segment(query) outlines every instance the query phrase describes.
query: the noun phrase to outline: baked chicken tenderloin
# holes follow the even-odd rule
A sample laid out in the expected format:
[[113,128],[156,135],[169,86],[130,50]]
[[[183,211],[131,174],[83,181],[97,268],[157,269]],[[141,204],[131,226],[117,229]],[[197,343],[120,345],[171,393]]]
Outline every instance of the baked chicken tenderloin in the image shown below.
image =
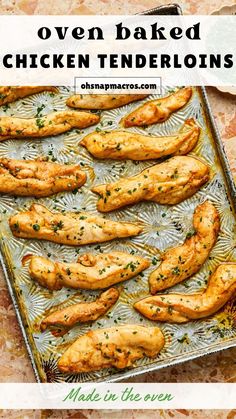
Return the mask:
[[98,110],[114,109],[136,101],[141,100],[148,96],[147,94],[120,94],[116,95],[108,94],[90,94],[82,95],[74,95],[67,99],[66,105],[70,107],[82,109],[93,110],[100,109]]
[[151,320],[173,323],[182,323],[210,316],[215,313],[221,308],[235,295],[236,289],[236,263],[230,263],[221,264],[210,277],[208,285],[206,289],[203,293],[195,294],[160,294],[142,299],[134,304],[134,308],[146,317]]
[[12,138],[20,139],[23,138],[40,138],[50,136],[55,136],[66,132],[74,128],[82,129],[98,123],[100,119],[99,116],[92,113],[81,111],[65,110],[67,111],[60,111],[51,113],[41,117],[33,118],[23,118],[8,116],[0,116],[0,141]]
[[114,239],[134,236],[138,234],[142,231],[141,227],[134,223],[122,222],[118,222],[85,212],[67,212],[63,213],[57,212],[52,212],[44,206],[39,204],[32,204],[28,210],[20,212],[10,217],[9,221],[9,225],[14,236],[20,238],[31,239],[48,240],[56,243],[75,246],[109,241]]
[[20,160],[5,158],[0,158],[0,193],[18,196],[25,196],[46,197],[64,191],[72,191],[82,186],[86,181],[86,173],[77,165],[67,165],[59,164],[42,160]]
[[58,330],[59,334],[61,329],[67,330],[71,328],[78,323],[83,323],[95,321],[102,316],[106,314],[109,309],[116,303],[119,297],[119,291],[115,288],[111,288],[101,293],[99,297],[95,301],[89,302],[83,302],[72,304],[69,306],[52,312],[45,317],[42,321],[40,327],[42,332],[48,328]]
[[164,346],[165,340],[163,334],[159,328],[155,327],[146,327],[133,324],[118,326],[105,329],[92,330],[81,336],[68,348],[58,361],[58,366],[59,370],[65,373],[78,373],[83,372],[96,371],[104,368],[113,367],[120,369],[133,366],[135,360],[140,359],[146,356],[152,358],[156,357]]
[[132,255],[124,252],[112,252],[110,253],[104,253],[95,255],[91,254],[85,254],[80,256],[76,263],[67,263],[55,261],[39,256],[30,256],[29,270],[30,276],[42,286],[52,290],[58,290],[63,287],[67,287],[77,289],[87,289],[92,290],[103,289],[122,281],[128,280],[150,266],[150,262],[139,256]]
[[186,87],[181,89],[180,89],[166,97],[156,99],[145,103],[126,116],[121,120],[121,124],[126,128],[134,126],[143,126],[150,125],[156,123],[160,123],[166,121],[170,117],[172,113],[182,108],[187,104],[190,99],[192,95],[192,87]]
[[52,86],[0,86],[0,106],[10,103],[27,96],[46,91],[53,93],[57,93],[57,88]]
[[97,209],[101,212],[108,212],[131,204],[135,204],[142,201],[153,201],[157,203],[171,205],[176,204],[190,197],[199,190],[201,186],[205,184],[209,179],[209,169],[207,165],[200,160],[196,158],[188,156],[175,156],[164,162],[150,167],[144,170],[140,173],[134,176],[126,178],[122,178],[114,183],[98,185],[93,187],[92,191],[98,194],[100,197],[97,204]]
[[220,228],[220,220],[218,211],[210,201],[205,201],[205,202],[197,206],[194,212],[193,219],[193,230],[187,233],[186,241],[181,245],[167,250],[162,256],[162,261],[159,267],[150,274],[149,280],[150,292],[153,294],[171,287],[195,274],[203,265],[216,242]]
[[183,155],[187,154],[196,146],[200,133],[200,129],[193,119],[187,119],[177,134],[165,136],[152,136],[140,134],[129,131],[122,131],[118,130],[97,132],[97,131],[92,132],[82,139],[79,144],[85,147],[93,157],[100,159],[107,159],[122,160],[126,159],[135,160],[140,160],[157,159],[172,155]]

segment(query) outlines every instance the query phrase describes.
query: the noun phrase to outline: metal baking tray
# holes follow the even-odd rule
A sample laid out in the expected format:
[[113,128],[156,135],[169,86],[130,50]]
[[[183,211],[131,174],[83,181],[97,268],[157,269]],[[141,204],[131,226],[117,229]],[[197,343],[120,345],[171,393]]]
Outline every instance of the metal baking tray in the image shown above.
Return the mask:
[[[0,197],[0,237],[1,259],[6,279],[37,381],[46,382],[86,382],[115,381],[129,378],[135,375],[172,365],[236,345],[236,306],[233,300],[227,303],[223,309],[209,318],[180,325],[153,322],[146,319],[133,310],[132,303],[148,294],[148,275],[158,262],[161,252],[184,241],[186,234],[191,228],[193,210],[198,204],[207,198],[215,204],[221,216],[221,229],[218,240],[209,257],[198,273],[186,281],[171,288],[170,292],[192,293],[204,289],[211,271],[222,261],[236,261],[235,239],[236,217],[236,190],[222,143],[212,117],[204,88],[194,88],[194,94],[187,106],[172,115],[166,122],[145,128],[130,128],[135,132],[143,132],[161,135],[176,132],[187,118],[193,117],[201,127],[201,136],[198,144],[191,154],[201,157],[210,167],[212,176],[210,181],[192,197],[172,207],[150,203],[142,203],[105,215],[112,219],[133,221],[143,223],[143,234],[131,239],[119,240],[113,242],[74,248],[44,241],[18,239],[12,236],[8,223],[10,215],[28,207],[36,199],[5,196]],[[92,324],[78,325],[62,337],[54,337],[50,331],[40,332],[39,325],[46,311],[53,306],[60,306],[66,299],[68,303],[81,301],[92,301],[99,292],[67,289],[51,292],[40,287],[30,279],[27,266],[22,266],[22,258],[28,254],[37,254],[70,262],[76,260],[78,255],[89,252],[108,252],[114,250],[131,251],[144,256],[153,262],[151,267],[135,278],[117,285],[121,291],[121,295],[117,303],[107,315]],[[41,156],[48,156],[51,160],[63,163],[80,163],[88,175],[87,183],[76,193],[61,193],[52,197],[36,200],[52,210],[76,211],[81,209],[96,212],[97,196],[90,191],[92,184],[114,181],[121,177],[134,174],[157,162],[155,161],[144,162],[97,160],[93,159],[84,148],[79,146],[80,139],[96,128],[91,127],[81,131],[74,130],[60,136],[37,140],[8,140],[0,143],[0,157],[32,159]],[[137,362],[134,368],[118,371],[112,368],[96,372],[77,374],[62,374],[57,368],[57,360],[60,355],[76,338],[91,329],[129,323],[135,323],[145,325],[157,325],[162,329],[166,340],[165,347],[155,359],[145,358]],[[0,115],[30,117],[64,109],[66,98],[73,94],[73,88],[60,87],[57,95],[43,93],[34,95],[4,107],[0,108]],[[121,118],[136,107],[137,102],[114,110],[101,112],[101,121],[97,127],[108,130],[117,128]],[[177,6],[165,6],[163,9],[170,14],[178,10]],[[171,91],[173,87],[163,87],[163,96]],[[153,99],[154,94],[143,101]],[[151,12],[158,14],[158,8]]]

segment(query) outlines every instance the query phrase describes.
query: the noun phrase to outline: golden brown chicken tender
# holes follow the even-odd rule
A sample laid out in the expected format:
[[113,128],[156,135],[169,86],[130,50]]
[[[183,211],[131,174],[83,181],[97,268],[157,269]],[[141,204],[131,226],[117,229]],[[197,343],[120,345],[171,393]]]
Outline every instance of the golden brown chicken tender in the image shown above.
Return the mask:
[[16,196],[25,196],[46,197],[62,191],[70,191],[80,187],[86,182],[86,174],[82,171],[78,165],[65,165],[39,160],[35,160],[29,161],[4,158],[0,158],[0,193],[13,195]]
[[31,277],[41,285],[52,290],[58,290],[64,287],[87,289],[93,290],[106,288],[119,282],[127,280],[135,276],[142,271],[149,267],[150,263],[146,259],[123,252],[113,252],[96,255],[90,254],[85,254],[79,257],[76,263],[55,262],[40,256],[32,256],[29,265],[29,272]]
[[58,366],[59,370],[66,373],[70,372],[75,373],[94,371],[110,367],[114,367],[121,369],[132,366],[135,360],[142,358],[146,356],[153,358],[160,352],[163,347],[165,342],[163,334],[159,328],[155,327],[147,327],[131,324],[104,329],[92,330],[81,336],[67,349],[58,362]]
[[99,122],[99,116],[88,112],[67,110],[69,111],[62,111],[54,112],[42,117],[25,119],[25,118],[2,116],[0,118],[0,141],[2,141],[11,138],[18,138],[39,137],[54,136],[68,131],[74,128],[82,129],[95,124]]
[[73,212],[63,213],[54,213],[48,210],[45,206],[37,204],[32,204],[28,211],[23,211],[9,218],[9,224],[14,236],[22,238],[32,238],[42,240],[47,240],[58,243],[75,246],[103,242],[118,238],[134,236],[140,233],[142,229],[138,225],[126,222],[117,222],[107,219],[85,212],[71,213]]
[[125,105],[135,101],[141,100],[149,95],[145,94],[120,94],[116,95],[108,94],[92,94],[82,95],[74,95],[67,99],[66,104],[70,107],[84,109],[102,109],[100,110],[109,109],[114,109]]
[[170,249],[165,252],[162,258],[162,262],[158,268],[151,273],[149,280],[150,292],[154,294],[159,291],[169,288],[195,274],[201,267],[207,258],[215,243],[219,234],[220,224],[219,215],[217,210],[211,202],[206,201],[196,207],[193,218],[193,231],[188,233],[185,241],[182,245]]
[[114,159],[121,160],[125,159],[138,160],[159,159],[159,158],[171,155],[184,155],[190,152],[195,146],[198,140],[200,133],[200,129],[192,118],[185,121],[185,122],[178,134],[166,136],[154,136],[144,135],[126,131],[115,131],[93,132],[84,137],[80,143],[83,146],[95,157],[101,159]]
[[155,165],[144,170],[140,173],[134,176],[120,179],[116,182],[109,184],[99,185],[92,188],[92,191],[100,195],[97,206],[98,210],[102,212],[109,212],[127,205],[134,204],[143,201],[153,201],[162,204],[167,204],[172,205],[180,202],[190,197],[204,184],[209,180],[209,169],[201,160],[187,156],[176,156],[160,164]]
[[124,117],[121,121],[124,127],[141,126],[150,125],[156,123],[160,123],[166,121],[170,116],[174,112],[180,109],[186,105],[190,99],[192,95],[192,87],[187,87],[178,90],[178,91],[166,97],[157,99],[147,102],[143,105],[136,109],[128,115]]
[[203,293],[197,294],[174,294],[150,296],[134,304],[134,308],[150,320],[154,320],[175,323],[183,323],[192,320],[194,320],[209,316],[217,312],[236,292],[236,263],[227,263],[225,264],[221,264],[210,278],[207,289]]
[[[41,331],[45,330],[52,327],[57,328],[69,329],[77,323],[91,322],[96,320],[103,315],[115,304],[119,297],[119,291],[115,288],[111,288],[99,294],[101,295],[93,302],[82,302],[74,304],[62,309],[57,310],[46,316],[41,323]],[[58,330],[59,334],[61,332]]]
[[0,106],[3,105],[13,102],[17,100],[33,94],[40,93],[46,91],[50,92],[55,93],[57,92],[57,88],[52,86],[0,86]]

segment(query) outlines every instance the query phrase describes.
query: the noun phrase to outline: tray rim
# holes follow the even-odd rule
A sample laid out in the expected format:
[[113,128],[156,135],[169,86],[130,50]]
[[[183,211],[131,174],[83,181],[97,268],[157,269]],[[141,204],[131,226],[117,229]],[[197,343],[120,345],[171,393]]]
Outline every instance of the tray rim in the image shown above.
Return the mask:
[[2,246],[1,244],[0,253],[0,262],[7,285],[8,291],[10,295],[15,311],[15,312],[20,329],[23,336],[23,337],[27,352],[29,356],[33,371],[35,376],[36,382],[41,383],[43,382],[40,376],[32,349],[30,344],[29,337],[26,332],[26,330],[24,326],[23,313],[20,311],[18,303],[18,299],[16,295],[16,292],[14,288],[11,283],[11,279],[13,276],[9,268],[7,263],[6,258],[2,251]]
[[[179,364],[199,358],[205,355],[209,355],[229,348],[236,347],[236,338],[232,338],[227,341],[215,344],[211,348],[205,347],[201,349],[193,356],[191,352],[186,354],[181,354],[181,358],[177,358],[171,361],[166,358],[159,366],[157,361],[150,365],[135,367],[135,369],[115,372],[111,378],[105,379],[99,379],[94,383],[109,382],[115,382],[120,381],[153,371]],[[208,120],[215,144],[217,153],[223,170],[226,183],[228,188],[229,195],[236,213],[236,187],[222,140],[211,110],[205,87],[202,86],[197,88],[199,90],[205,105],[204,110]],[[0,249],[0,261],[8,289],[15,311],[17,319],[31,363],[33,371],[35,376],[36,382],[40,383],[44,382],[41,374],[36,362],[31,346],[29,337],[26,332],[26,329],[24,325],[24,316],[19,307],[16,291],[12,285],[11,280],[14,280],[11,270],[10,270],[5,256],[2,250],[2,243]],[[181,7],[177,4],[169,4],[161,6],[139,13],[141,15],[177,14],[182,14]]]

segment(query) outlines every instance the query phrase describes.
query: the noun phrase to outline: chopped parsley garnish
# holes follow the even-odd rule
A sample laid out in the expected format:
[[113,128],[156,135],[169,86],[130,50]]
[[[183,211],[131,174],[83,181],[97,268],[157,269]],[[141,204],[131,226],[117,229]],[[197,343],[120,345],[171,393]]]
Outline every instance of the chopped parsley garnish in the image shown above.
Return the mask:
[[172,269],[172,273],[175,275],[179,275],[180,274],[180,270],[178,266],[177,266]]
[[60,221],[56,224],[53,224],[52,228],[54,232],[56,232],[61,229],[62,229],[64,224],[62,223],[64,222]]
[[36,124],[38,127],[40,129],[44,127],[44,121],[42,119],[38,118],[36,120]]
[[152,259],[152,265],[157,265],[158,261],[158,259],[154,256]]
[[42,114],[41,114],[43,110],[45,107],[45,105],[43,104],[37,107],[37,111],[36,116],[37,118],[42,116]]
[[187,233],[186,237],[187,239],[190,238],[196,234],[196,233],[195,229],[192,229]]

